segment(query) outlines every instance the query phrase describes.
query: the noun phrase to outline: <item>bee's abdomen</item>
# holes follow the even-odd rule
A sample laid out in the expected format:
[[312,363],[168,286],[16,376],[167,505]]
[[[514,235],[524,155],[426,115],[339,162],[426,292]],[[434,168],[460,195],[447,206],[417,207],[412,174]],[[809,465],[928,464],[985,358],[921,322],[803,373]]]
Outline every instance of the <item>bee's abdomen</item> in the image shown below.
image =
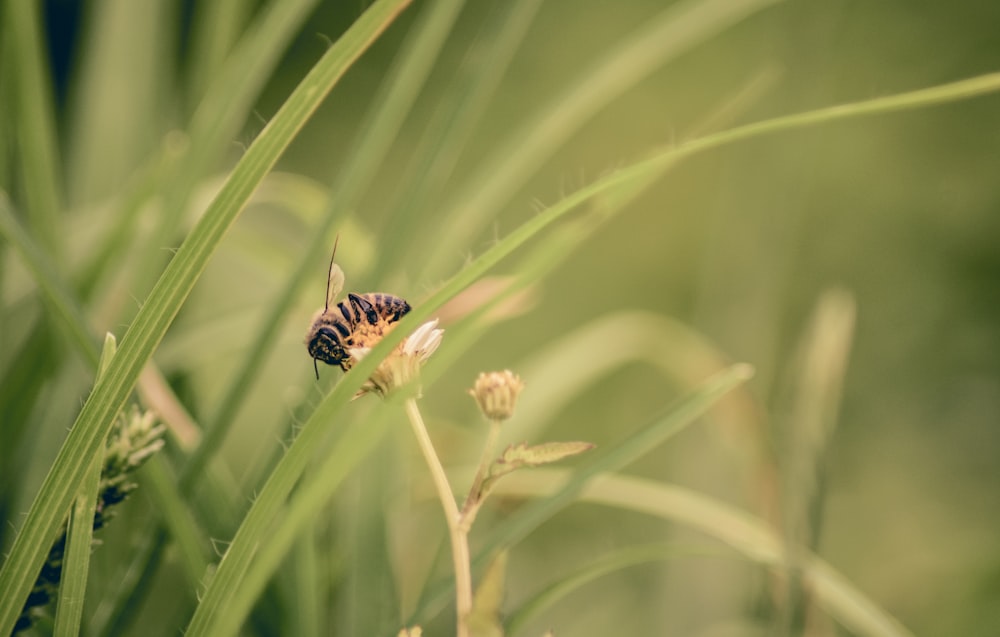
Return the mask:
[[381,317],[390,322],[398,321],[404,315],[409,312],[411,308],[407,301],[397,296],[381,293],[366,293],[359,296],[370,302]]

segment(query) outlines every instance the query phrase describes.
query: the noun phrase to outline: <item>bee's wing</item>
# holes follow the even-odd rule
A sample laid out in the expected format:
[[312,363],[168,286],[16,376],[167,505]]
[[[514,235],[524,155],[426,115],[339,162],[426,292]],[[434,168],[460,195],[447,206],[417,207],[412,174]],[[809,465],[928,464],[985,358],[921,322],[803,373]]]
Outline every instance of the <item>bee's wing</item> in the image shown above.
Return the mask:
[[326,303],[327,307],[334,305],[336,299],[344,288],[345,276],[340,266],[335,263],[331,262],[330,270],[328,275],[327,296]]

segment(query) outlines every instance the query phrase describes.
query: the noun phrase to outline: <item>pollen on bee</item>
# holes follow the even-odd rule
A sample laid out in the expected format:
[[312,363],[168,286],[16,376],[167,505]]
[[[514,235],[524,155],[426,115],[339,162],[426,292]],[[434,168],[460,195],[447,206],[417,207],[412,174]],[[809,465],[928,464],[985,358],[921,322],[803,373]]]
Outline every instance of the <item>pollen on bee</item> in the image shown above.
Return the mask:
[[[362,321],[356,326],[351,335],[351,347],[359,349],[364,348],[370,349],[374,347],[383,337],[394,329],[396,325],[396,321],[390,321],[383,317],[379,317],[378,321],[375,324],[371,324],[366,321]],[[355,362],[353,357],[348,362],[348,369]]]

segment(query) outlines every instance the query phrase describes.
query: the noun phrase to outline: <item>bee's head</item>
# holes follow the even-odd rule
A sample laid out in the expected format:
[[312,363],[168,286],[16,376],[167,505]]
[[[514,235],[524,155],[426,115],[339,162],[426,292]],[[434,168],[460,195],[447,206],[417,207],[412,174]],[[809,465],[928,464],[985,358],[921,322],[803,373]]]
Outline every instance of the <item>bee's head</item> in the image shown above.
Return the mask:
[[329,365],[334,365],[344,367],[344,363],[349,359],[349,354],[345,351],[343,329],[338,330],[339,325],[328,320],[323,320],[329,316],[325,312],[314,320],[306,339],[307,350],[314,361],[314,366],[318,379],[318,367],[315,361],[321,361]]

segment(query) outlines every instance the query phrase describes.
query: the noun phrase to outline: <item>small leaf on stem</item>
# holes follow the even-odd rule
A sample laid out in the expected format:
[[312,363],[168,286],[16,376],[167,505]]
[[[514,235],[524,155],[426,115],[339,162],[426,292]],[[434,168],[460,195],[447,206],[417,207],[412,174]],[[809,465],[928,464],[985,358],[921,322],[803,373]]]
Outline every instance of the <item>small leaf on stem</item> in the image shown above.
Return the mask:
[[596,447],[593,443],[578,441],[552,442],[529,446],[526,442],[508,446],[500,457],[491,464],[488,477],[484,480],[477,499],[481,503],[499,478],[516,470],[525,467],[534,467],[557,462],[568,457],[580,454]]

